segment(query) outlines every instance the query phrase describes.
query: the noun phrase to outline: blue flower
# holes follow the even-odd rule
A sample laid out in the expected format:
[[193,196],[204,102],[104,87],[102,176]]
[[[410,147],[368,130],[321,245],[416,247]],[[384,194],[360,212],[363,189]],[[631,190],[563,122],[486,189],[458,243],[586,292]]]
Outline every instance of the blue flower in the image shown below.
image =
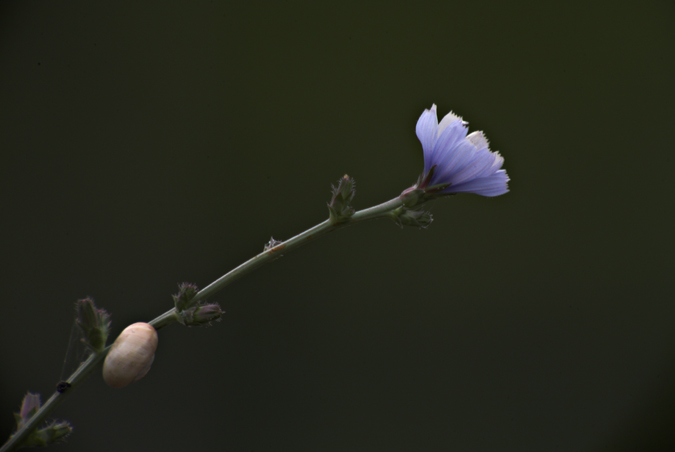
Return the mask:
[[509,191],[507,185],[509,179],[505,170],[501,169],[504,159],[496,152],[490,151],[487,140],[482,132],[474,132],[467,135],[467,123],[452,113],[447,114],[438,124],[435,103],[430,109],[423,112],[416,125],[416,134],[422,145],[424,156],[424,172],[415,188],[434,195],[461,193],[472,193],[489,197],[499,196]]

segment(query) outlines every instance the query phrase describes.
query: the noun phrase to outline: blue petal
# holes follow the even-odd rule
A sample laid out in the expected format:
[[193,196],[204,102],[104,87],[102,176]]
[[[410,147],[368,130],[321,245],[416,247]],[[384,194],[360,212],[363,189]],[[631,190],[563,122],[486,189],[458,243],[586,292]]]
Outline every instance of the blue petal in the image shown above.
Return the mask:
[[475,146],[468,140],[464,139],[455,147],[441,156],[439,160],[435,162],[438,166],[430,185],[449,183],[454,183],[454,175],[472,161],[476,152]]
[[448,124],[449,123],[443,124],[450,115],[447,115],[441,122],[438,128],[439,132],[433,146],[433,152],[431,153],[430,166],[434,164],[438,165],[447,158],[447,155],[466,137],[467,129],[462,120],[458,118]]
[[474,132],[467,137],[467,140],[473,143],[477,150],[471,162],[462,168],[455,171],[452,178],[452,183],[456,185],[466,182],[472,179],[486,177],[491,175],[501,168],[504,159],[497,153],[493,153],[489,149],[487,140],[481,132]]
[[422,145],[424,158],[424,172],[427,173],[431,167],[431,157],[433,149],[433,144],[437,135],[438,122],[436,112],[436,106],[434,103],[430,110],[425,110],[420,117],[416,126],[416,134]]
[[464,183],[452,186],[443,191],[443,193],[472,193],[488,197],[498,196],[509,192],[507,184],[509,180],[505,170],[499,170],[488,177],[477,178]]

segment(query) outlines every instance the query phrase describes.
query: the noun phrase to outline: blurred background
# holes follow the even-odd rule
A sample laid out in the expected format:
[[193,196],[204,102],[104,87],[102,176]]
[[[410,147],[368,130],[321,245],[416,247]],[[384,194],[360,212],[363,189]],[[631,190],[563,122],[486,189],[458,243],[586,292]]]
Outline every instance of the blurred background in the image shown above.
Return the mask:
[[112,314],[114,336],[131,322],[148,321],[171,308],[178,282],[189,281],[202,287],[259,252],[270,238],[286,239],[326,219],[330,185],[345,173],[357,179],[357,210],[389,200],[414,183],[422,168],[422,151],[414,132],[419,114],[436,102],[440,117],[452,110],[485,134],[504,157],[512,191],[503,197],[456,196],[432,205],[435,221],[428,230],[402,229],[384,219],[355,226],[308,245],[240,280],[213,297],[228,312],[221,322],[206,330],[175,325],[161,331],[155,364],[146,378],[123,390],[108,389],[98,372],[53,413],[76,427],[67,444],[51,447],[63,451],[176,450],[293,451],[600,451],[665,450],[675,446],[675,345],[673,285],[672,185],[675,58],[675,3],[663,0],[639,2],[311,2],[3,2],[0,6],[0,175],[3,320],[0,329],[0,440],[14,431],[13,415],[27,390],[50,396],[60,378],[77,299],[89,296]]

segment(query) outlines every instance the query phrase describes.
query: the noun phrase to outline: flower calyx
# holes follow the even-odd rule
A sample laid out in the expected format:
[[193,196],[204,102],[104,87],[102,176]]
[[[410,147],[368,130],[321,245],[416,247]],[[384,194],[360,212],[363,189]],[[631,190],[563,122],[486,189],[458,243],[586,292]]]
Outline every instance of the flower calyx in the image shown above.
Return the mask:
[[442,196],[449,196],[449,193],[443,193],[443,191],[450,187],[451,183],[447,183],[432,185],[430,186],[429,184],[434,175],[436,168],[434,164],[426,174],[420,176],[416,184],[402,192],[400,198],[406,207],[412,207],[420,205],[426,202]]
[[409,208],[419,205],[423,204],[425,201],[425,193],[423,189],[418,188],[417,184],[405,190],[401,193],[400,198],[402,200],[404,207]]

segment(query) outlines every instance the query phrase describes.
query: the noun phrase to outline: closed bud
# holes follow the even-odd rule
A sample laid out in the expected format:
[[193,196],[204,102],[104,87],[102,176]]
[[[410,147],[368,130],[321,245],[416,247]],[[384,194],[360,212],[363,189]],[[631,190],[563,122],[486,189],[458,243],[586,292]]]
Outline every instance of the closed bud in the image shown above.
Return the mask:
[[76,306],[77,315],[76,322],[81,329],[84,336],[83,340],[87,346],[97,353],[103,350],[108,336],[111,322],[109,314],[103,309],[97,309],[92,298],[86,298],[77,301]]
[[332,186],[332,195],[331,202],[328,204],[330,216],[330,220],[334,223],[346,220],[352,216],[355,212],[354,208],[350,205],[355,195],[355,183],[354,179],[345,174],[338,182],[338,186]]
[[219,321],[223,313],[220,307],[216,302],[212,304],[208,304],[196,308],[193,317],[195,323],[201,325],[210,324],[211,321]]
[[172,296],[174,300],[176,310],[179,312],[187,309],[194,306],[196,303],[191,300],[196,296],[198,292],[198,288],[195,284],[187,283],[180,283],[179,286],[179,293]]
[[220,321],[221,317],[224,312],[217,303],[212,303],[198,306],[182,312],[178,313],[179,322],[187,326],[207,326],[211,324],[211,321]]

